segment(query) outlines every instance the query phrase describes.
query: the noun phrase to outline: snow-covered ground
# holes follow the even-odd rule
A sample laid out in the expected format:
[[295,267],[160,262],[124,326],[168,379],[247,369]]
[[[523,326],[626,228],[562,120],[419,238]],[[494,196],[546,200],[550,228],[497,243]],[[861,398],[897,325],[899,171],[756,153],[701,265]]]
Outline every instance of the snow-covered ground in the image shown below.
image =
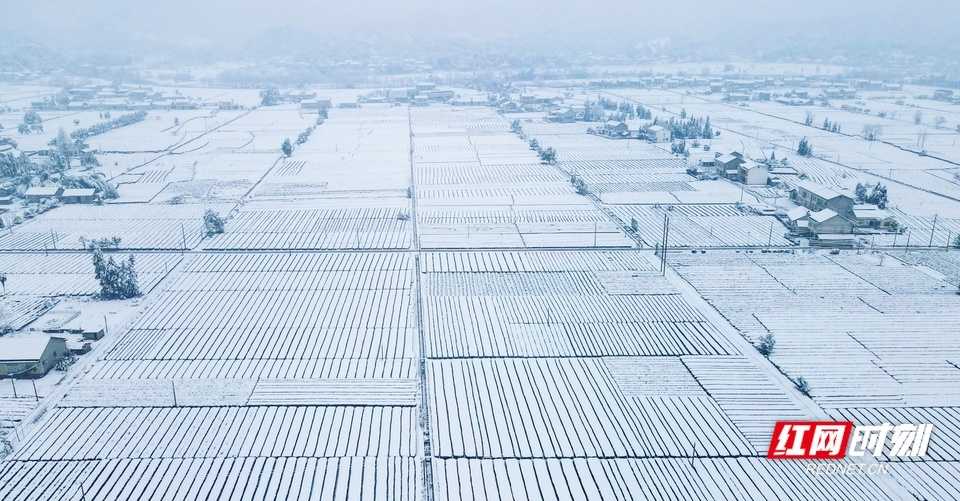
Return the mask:
[[[960,449],[951,431],[959,417],[956,262],[948,253],[791,252],[778,219],[740,208],[772,203],[772,191],[689,177],[684,162],[657,145],[587,136],[585,125],[523,121],[524,133],[557,150],[558,164],[546,165],[492,108],[447,106],[338,108],[286,159],[279,146],[316,122],[291,104],[233,112],[180,114],[180,127],[171,129],[174,112],[96,137],[125,151],[156,151],[145,158],[118,157],[112,176],[122,196],[105,206],[62,206],[0,234],[0,271],[8,274],[4,304],[27,327],[13,335],[37,335],[46,324],[87,324],[106,316],[110,332],[66,372],[56,371],[37,381],[40,403],[0,381],[0,425],[14,449],[0,464],[0,499],[194,499],[218,496],[242,499],[771,499],[888,499],[957,497],[958,468]],[[614,94],[694,116],[707,114],[723,132],[713,145],[784,150],[805,133],[829,159],[789,158],[810,177],[839,188],[891,176],[865,161],[864,150],[922,172],[945,172],[939,163],[915,169],[905,159],[922,159],[889,145],[821,132],[777,115],[776,103],[743,109],[667,91],[622,91]],[[929,461],[892,462],[889,476],[819,476],[807,474],[803,463],[765,459],[774,421],[828,419],[935,423]],[[134,251],[145,297],[125,302],[95,302],[96,283],[80,238],[121,237],[120,252]],[[892,202],[918,235],[937,213],[937,243],[960,221],[951,183],[900,182],[889,181]],[[664,215],[671,217],[671,246],[673,250],[664,275],[654,254]],[[211,208],[227,218],[225,234],[205,236],[202,217]],[[750,344],[769,331],[778,341],[769,361]],[[251,99],[250,92],[208,89],[203,99]],[[847,133],[858,115],[831,110]],[[582,177],[595,196],[578,195],[570,176]],[[325,93],[345,101],[361,92],[347,88]],[[793,387],[799,376],[810,382],[809,398]]]

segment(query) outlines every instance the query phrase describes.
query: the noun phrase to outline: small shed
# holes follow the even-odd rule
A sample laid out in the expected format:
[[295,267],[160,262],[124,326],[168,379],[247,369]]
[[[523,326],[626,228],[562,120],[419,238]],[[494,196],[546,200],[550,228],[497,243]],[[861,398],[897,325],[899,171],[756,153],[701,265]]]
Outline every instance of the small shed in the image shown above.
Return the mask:
[[59,197],[60,200],[65,204],[77,204],[92,203],[95,201],[96,193],[95,189],[91,188],[81,188],[77,189],[69,189],[63,190]]

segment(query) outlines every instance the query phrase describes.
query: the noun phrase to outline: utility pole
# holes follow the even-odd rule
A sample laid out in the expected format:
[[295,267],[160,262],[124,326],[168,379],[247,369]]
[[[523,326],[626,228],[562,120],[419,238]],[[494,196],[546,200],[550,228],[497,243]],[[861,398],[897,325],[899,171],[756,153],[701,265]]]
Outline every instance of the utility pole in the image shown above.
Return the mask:
[[938,214],[935,214],[931,231],[928,247],[932,247],[932,244],[938,218]]

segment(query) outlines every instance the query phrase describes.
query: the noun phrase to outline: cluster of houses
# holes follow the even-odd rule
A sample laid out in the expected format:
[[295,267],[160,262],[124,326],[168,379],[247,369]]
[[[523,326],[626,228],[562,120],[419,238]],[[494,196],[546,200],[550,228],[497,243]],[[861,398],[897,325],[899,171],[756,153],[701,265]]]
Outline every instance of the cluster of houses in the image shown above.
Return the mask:
[[954,90],[944,89],[938,89],[933,92],[932,99],[940,101],[948,102],[954,104],[960,104],[960,96],[955,95]]
[[[201,101],[192,100],[180,95],[169,95],[154,91],[151,87],[89,85],[81,87],[68,88],[64,92],[66,99],[51,96],[42,100],[31,102],[31,108],[38,111],[63,109],[71,111],[95,110],[112,111],[134,111],[162,109],[179,110],[192,110],[201,108]],[[203,106],[215,106],[221,109],[240,109],[240,105],[231,100],[206,103]]]
[[847,194],[809,181],[800,181],[791,193],[791,199],[800,206],[787,212],[787,223],[796,234],[822,240],[826,236],[851,234],[858,230],[872,229],[882,231],[897,231],[899,227],[897,221],[889,212],[874,205],[856,205],[854,198]]
[[236,110],[243,109],[242,105],[232,100],[203,101],[186,97],[178,94],[166,94],[159,92],[148,86],[125,86],[90,85],[65,89],[62,96],[49,96],[41,100],[31,102],[31,109],[38,111],[66,110],[71,111],[98,110],[103,111],[138,111],[161,110],[194,110],[202,108],[216,108],[220,110]]
[[57,186],[42,186],[40,187],[30,187],[24,192],[25,200],[29,203],[39,203],[45,199],[54,199],[66,204],[86,204],[95,203],[99,198],[98,192],[92,188],[73,188],[67,189]]

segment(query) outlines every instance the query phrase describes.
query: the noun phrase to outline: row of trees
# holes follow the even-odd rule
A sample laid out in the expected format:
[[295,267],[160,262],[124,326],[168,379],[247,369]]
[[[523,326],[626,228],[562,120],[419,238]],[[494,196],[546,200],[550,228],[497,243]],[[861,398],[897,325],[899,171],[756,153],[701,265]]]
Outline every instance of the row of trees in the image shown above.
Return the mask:
[[678,120],[672,117],[666,121],[655,119],[653,124],[669,129],[672,133],[674,139],[678,139],[713,138],[715,133],[711,126],[709,115],[705,118],[692,118],[688,119],[682,118]]
[[82,140],[86,138],[104,133],[117,128],[143,121],[147,116],[147,112],[142,110],[132,113],[123,115],[105,122],[98,123],[86,128],[74,130],[69,136],[76,140]]
[[813,149],[811,144],[805,136],[800,140],[798,145],[797,152],[800,156],[809,157],[813,155]]

